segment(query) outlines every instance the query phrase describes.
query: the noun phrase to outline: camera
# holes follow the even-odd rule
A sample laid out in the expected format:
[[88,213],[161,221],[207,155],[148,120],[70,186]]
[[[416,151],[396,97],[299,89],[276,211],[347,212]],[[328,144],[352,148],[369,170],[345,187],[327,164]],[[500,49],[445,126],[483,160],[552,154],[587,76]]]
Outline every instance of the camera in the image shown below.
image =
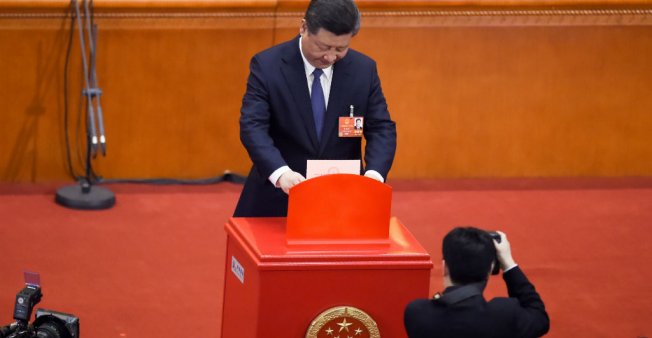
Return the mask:
[[17,293],[14,309],[14,318],[16,322],[0,328],[0,338],[79,338],[79,318],[71,314],[44,309],[37,309],[33,323],[29,323],[34,306],[40,302],[42,295],[40,285],[40,279],[38,274],[25,272],[26,285],[22,290]]
[[[498,275],[500,271],[500,262],[499,262],[497,257],[496,257],[493,268],[491,274],[494,275]],[[501,235],[494,231],[488,231],[487,233],[489,234],[492,239],[499,243],[501,242]]]

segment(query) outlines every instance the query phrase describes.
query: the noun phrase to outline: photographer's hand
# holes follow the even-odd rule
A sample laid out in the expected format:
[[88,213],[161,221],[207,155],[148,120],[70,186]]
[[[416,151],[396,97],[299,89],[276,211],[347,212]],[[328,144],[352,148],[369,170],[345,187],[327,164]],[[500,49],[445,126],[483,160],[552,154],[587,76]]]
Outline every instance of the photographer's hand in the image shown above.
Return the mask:
[[500,243],[494,240],[494,244],[497,252],[497,257],[503,271],[507,271],[517,265],[514,260],[511,253],[511,247],[506,235],[506,234],[500,231],[496,231],[501,237]]

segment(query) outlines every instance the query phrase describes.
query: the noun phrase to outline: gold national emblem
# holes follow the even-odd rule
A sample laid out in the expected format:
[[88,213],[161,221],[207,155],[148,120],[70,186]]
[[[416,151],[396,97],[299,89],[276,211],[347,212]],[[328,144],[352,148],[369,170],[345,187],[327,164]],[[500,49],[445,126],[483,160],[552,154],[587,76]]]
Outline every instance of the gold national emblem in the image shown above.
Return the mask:
[[381,338],[376,323],[368,314],[361,310],[350,306],[337,306],[329,309],[321,313],[313,320],[306,333],[306,338]]

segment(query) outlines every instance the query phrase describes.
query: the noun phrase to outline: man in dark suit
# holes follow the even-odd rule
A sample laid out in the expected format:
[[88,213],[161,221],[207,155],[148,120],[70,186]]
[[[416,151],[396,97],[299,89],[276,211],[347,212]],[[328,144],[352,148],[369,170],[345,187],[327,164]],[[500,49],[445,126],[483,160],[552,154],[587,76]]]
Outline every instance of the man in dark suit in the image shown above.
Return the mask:
[[363,117],[365,121],[363,133],[366,140],[364,163],[364,174],[381,182],[385,180],[392,164],[396,146],[396,125],[390,118],[378,75],[375,62],[367,56],[349,48],[350,41],[360,28],[360,13],[352,0],[312,0],[300,25],[300,36],[255,55],[250,62],[250,73],[241,109],[240,128],[241,139],[253,163],[234,214],[237,217],[286,217],[289,190],[295,185],[305,180],[307,160],[312,159],[346,160],[361,159],[361,137],[338,137],[340,117]]
[[[444,273],[444,284],[446,288],[443,295],[437,294],[431,299],[421,299],[411,302],[405,309],[404,322],[409,338],[486,337],[540,337],[549,331],[549,319],[543,302],[533,286],[512,258],[510,245],[504,233],[498,232],[501,241],[494,241],[488,232],[474,228],[455,228],[443,239]],[[494,298],[487,303],[482,294],[496,258],[503,270],[503,277],[507,286],[509,297]]]

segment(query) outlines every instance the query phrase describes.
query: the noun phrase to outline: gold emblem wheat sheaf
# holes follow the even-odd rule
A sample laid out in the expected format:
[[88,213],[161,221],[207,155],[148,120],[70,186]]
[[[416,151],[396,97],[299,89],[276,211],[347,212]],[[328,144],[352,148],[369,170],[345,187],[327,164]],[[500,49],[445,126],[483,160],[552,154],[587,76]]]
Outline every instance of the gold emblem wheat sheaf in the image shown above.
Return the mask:
[[337,306],[329,309],[321,313],[313,320],[308,329],[305,336],[307,338],[380,338],[379,330],[376,323],[368,314],[361,310],[350,306]]

